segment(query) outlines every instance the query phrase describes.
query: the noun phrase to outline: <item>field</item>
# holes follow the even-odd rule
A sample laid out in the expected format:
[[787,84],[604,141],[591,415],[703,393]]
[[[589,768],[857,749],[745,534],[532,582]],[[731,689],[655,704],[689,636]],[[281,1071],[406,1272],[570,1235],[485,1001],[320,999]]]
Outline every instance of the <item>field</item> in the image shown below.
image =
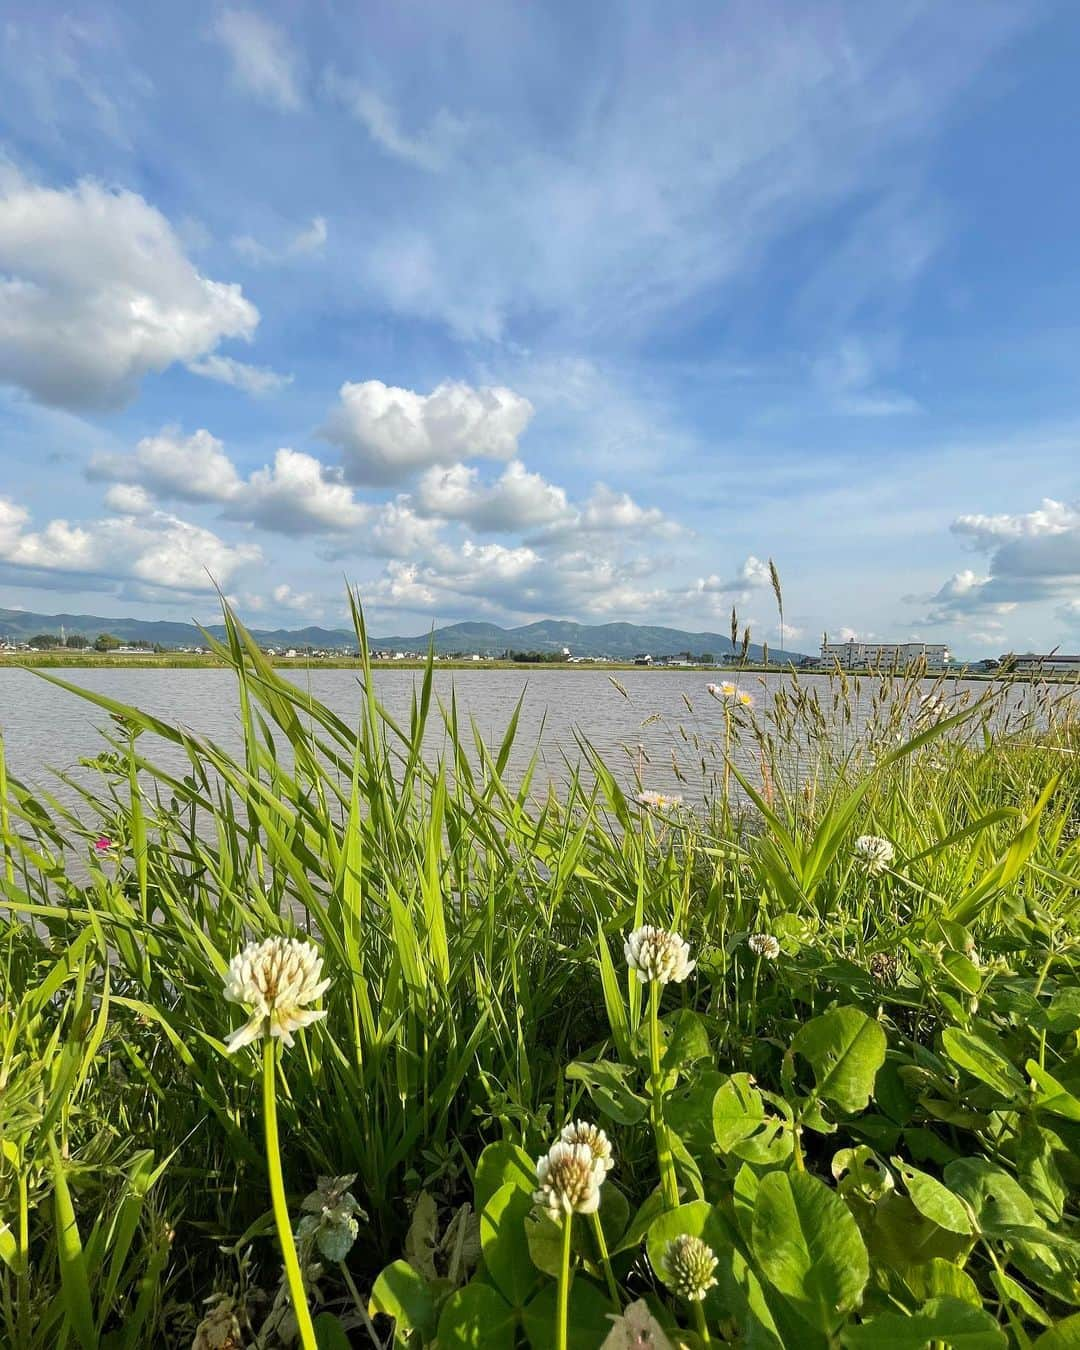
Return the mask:
[[[875,677],[873,715],[853,734],[851,681],[837,675],[826,696],[796,683],[768,709],[716,694],[707,702],[716,735],[688,743],[715,792],[706,812],[627,792],[583,742],[581,770],[559,794],[504,778],[517,720],[490,746],[435,697],[429,667],[404,726],[382,712],[367,668],[354,723],[342,721],[277,672],[231,617],[215,658],[236,669],[246,741],[242,756],[93,693],[116,727],[78,789],[78,812],[0,773],[0,1343],[18,1350],[251,1347],[656,1347],[1068,1347],[1080,1345],[1080,944],[1080,728],[1071,691],[1046,693],[1037,722],[999,725],[993,690],[964,704],[912,677]],[[419,744],[430,719],[445,725],[442,760],[424,762]],[[158,736],[185,751],[183,775],[155,767]],[[725,756],[736,737],[755,748],[756,773],[738,773]]]

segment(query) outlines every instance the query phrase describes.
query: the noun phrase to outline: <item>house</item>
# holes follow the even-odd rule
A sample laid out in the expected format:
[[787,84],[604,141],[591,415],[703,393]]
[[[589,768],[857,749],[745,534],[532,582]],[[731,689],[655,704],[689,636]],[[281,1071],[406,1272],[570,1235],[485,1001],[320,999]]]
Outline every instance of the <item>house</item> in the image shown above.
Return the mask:
[[635,665],[650,666],[654,663],[651,654],[645,653],[634,655],[633,661]]

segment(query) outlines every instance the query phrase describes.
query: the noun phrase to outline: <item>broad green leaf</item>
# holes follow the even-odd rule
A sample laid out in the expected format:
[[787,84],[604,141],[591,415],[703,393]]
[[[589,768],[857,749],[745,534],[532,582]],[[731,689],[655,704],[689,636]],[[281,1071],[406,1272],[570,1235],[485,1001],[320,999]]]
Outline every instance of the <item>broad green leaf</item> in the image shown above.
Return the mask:
[[1033,1080],[1037,1090],[1034,1101],[1035,1109],[1061,1116],[1072,1121],[1080,1121],[1080,1100],[1055,1078],[1034,1060],[1028,1060],[1025,1065],[1026,1071]]
[[884,1313],[859,1325],[846,1328],[841,1335],[841,1344],[854,1350],[923,1350],[928,1344],[939,1342],[956,1350],[1005,1350],[1008,1344],[1006,1336],[989,1313],[966,1302],[949,1297],[931,1299],[914,1314]]
[[721,1153],[728,1153],[733,1146],[753,1133],[766,1118],[761,1095],[752,1084],[748,1074],[735,1074],[721,1086],[712,1098],[712,1117],[715,1142]]
[[525,1225],[532,1208],[531,1196],[510,1182],[499,1188],[486,1204],[480,1216],[481,1246],[486,1270],[508,1302],[516,1308],[521,1308],[537,1285],[537,1271],[531,1260]]
[[1008,1173],[984,1159],[971,1157],[950,1162],[944,1169],[944,1180],[949,1189],[965,1200],[974,1212],[976,1221],[980,1228],[1003,1224],[1026,1226],[1038,1226],[1038,1221],[1033,1203],[1019,1183]]
[[[614,1311],[606,1295],[593,1283],[579,1274],[573,1281],[569,1295],[567,1350],[595,1350],[611,1327],[610,1316]],[[557,1292],[554,1284],[548,1283],[524,1309],[522,1319],[531,1350],[550,1350],[555,1343],[555,1325]]]
[[631,1125],[643,1120],[648,1110],[648,1102],[634,1093],[627,1080],[632,1071],[629,1067],[606,1061],[577,1061],[566,1067],[565,1074],[567,1079],[584,1083],[597,1110],[620,1125]]
[[814,1070],[817,1095],[839,1106],[842,1110],[853,1113],[865,1108],[873,1091],[875,1078],[885,1059],[886,1037],[880,1025],[856,1008],[840,1007],[829,1011],[805,1024],[792,1041],[792,1049],[808,1060]]
[[1010,1101],[1026,1094],[1027,1085],[1022,1075],[1001,1052],[981,1037],[957,1027],[948,1027],[942,1034],[942,1044],[945,1052],[953,1062]]
[[1080,1350],[1080,1312],[1064,1319],[1042,1333],[1034,1343],[1033,1350]]
[[916,1209],[926,1218],[948,1231],[969,1236],[973,1230],[970,1215],[963,1202],[939,1180],[917,1169],[899,1157],[894,1157],[891,1161],[898,1172]]
[[440,1350],[514,1350],[517,1338],[518,1316],[495,1289],[490,1286],[475,1281],[452,1294],[444,1305],[439,1318],[437,1338]]
[[510,1183],[531,1194],[536,1188],[536,1163],[522,1148],[507,1141],[497,1141],[489,1145],[483,1150],[477,1163],[474,1181],[474,1207],[477,1212],[482,1212],[489,1199],[504,1184]]
[[753,1216],[753,1251],[759,1266],[771,1283],[807,1322],[828,1334],[842,1322],[845,1314],[858,1303],[870,1273],[867,1251],[853,1216],[839,1196],[816,1177],[804,1172],[771,1172],[760,1180]]
[[399,1331],[404,1334],[417,1329],[425,1339],[431,1338],[435,1329],[435,1306],[431,1291],[422,1276],[405,1261],[398,1260],[383,1269],[372,1288],[369,1304],[369,1314],[373,1316],[380,1313],[393,1317]]
[[315,1317],[313,1323],[318,1350],[349,1350],[350,1344],[349,1336],[339,1318],[330,1312],[322,1312]]
[[983,1300],[978,1288],[971,1276],[956,1263],[935,1257],[929,1261],[911,1266],[903,1271],[903,1282],[920,1303],[943,1296],[955,1298],[981,1309]]

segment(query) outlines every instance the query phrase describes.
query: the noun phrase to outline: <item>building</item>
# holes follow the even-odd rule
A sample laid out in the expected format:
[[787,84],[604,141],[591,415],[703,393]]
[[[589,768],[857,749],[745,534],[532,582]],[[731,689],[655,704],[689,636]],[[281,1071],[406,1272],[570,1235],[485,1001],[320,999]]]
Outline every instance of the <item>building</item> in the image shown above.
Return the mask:
[[1036,654],[1031,652],[1012,656],[1005,655],[1001,657],[1000,664],[1018,672],[1023,671],[1032,671],[1062,673],[1071,673],[1080,676],[1080,655],[1055,652],[1047,654]]
[[907,669],[922,660],[928,670],[939,671],[946,669],[952,657],[946,644],[929,644],[921,642],[896,643],[862,642],[851,639],[843,642],[823,642],[821,648],[822,664],[829,669],[838,666],[844,669],[873,669],[878,670]]

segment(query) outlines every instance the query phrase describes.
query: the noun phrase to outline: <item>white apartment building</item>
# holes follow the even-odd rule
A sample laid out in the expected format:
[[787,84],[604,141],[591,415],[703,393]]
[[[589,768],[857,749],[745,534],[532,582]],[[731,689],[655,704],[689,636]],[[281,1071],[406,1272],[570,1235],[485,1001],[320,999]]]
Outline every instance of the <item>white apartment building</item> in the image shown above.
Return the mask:
[[823,642],[821,648],[822,664],[831,668],[838,665],[844,669],[856,669],[871,668],[877,670],[906,669],[920,661],[925,661],[927,670],[938,671],[946,669],[951,659],[949,648],[944,644],[931,644],[920,642],[897,643],[863,642],[851,639],[843,642]]
[[1036,671],[1060,673],[1072,673],[1080,676],[1080,655],[1055,652],[1047,654],[1026,653],[1010,657],[1006,655],[1001,658],[1002,664],[1010,663],[1013,670],[1027,672]]

